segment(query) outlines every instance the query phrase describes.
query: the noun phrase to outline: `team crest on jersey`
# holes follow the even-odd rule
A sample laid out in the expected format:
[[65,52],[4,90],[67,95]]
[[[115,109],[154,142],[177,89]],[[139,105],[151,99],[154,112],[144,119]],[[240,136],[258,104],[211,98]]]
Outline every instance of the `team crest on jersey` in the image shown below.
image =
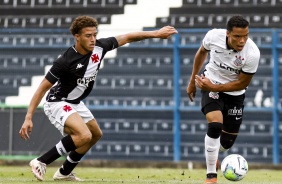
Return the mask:
[[234,56],[237,58],[234,60],[234,64],[237,66],[241,66],[243,64],[244,58],[243,58],[240,56]]
[[99,58],[98,54],[95,53],[91,55],[91,57],[92,63],[96,63],[99,62],[100,58]]
[[209,95],[209,97],[215,99],[219,99],[219,94],[216,92],[210,92]]

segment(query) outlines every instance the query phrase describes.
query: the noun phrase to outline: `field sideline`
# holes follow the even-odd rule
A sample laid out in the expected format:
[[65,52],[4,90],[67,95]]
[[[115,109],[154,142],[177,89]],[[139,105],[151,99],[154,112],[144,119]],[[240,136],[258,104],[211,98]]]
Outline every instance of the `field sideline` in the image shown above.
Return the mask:
[[[205,174],[205,169],[196,169],[192,170],[175,168],[165,168],[161,169],[157,168],[109,168],[87,167],[78,167],[74,170],[79,178],[85,179],[84,184],[120,184],[188,184],[202,184]],[[33,176],[30,170],[30,166],[0,166],[0,184],[17,184],[21,183],[30,184],[39,183]],[[277,170],[250,170],[245,178],[241,181],[235,183],[240,184],[282,184],[282,176],[281,171]],[[52,184],[55,183],[67,183],[65,182],[56,182],[52,180],[52,176],[58,167],[52,167],[47,167],[47,172],[45,176],[45,181],[41,182],[44,183]],[[230,184],[234,183],[223,178],[220,172],[219,177],[219,184]],[[69,184],[78,182],[66,182]]]

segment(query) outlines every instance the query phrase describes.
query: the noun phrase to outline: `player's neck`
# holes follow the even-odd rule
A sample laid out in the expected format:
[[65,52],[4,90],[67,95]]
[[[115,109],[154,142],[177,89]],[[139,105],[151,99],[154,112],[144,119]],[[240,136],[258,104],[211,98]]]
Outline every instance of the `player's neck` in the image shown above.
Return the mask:
[[76,51],[77,52],[82,55],[85,55],[90,53],[91,51],[85,49],[78,44],[76,43],[74,46],[74,47]]
[[226,37],[226,46],[228,50],[231,50],[235,52],[239,52],[236,50],[235,50],[229,42],[228,37]]

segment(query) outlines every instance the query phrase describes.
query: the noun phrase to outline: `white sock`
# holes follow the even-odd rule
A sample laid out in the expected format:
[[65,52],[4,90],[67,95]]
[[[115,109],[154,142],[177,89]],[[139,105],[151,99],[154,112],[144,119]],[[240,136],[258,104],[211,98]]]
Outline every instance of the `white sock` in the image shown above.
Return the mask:
[[205,154],[206,160],[207,174],[212,173],[217,173],[216,170],[216,164],[218,157],[220,142],[220,138],[216,138],[218,139],[210,138],[207,134],[205,137]]

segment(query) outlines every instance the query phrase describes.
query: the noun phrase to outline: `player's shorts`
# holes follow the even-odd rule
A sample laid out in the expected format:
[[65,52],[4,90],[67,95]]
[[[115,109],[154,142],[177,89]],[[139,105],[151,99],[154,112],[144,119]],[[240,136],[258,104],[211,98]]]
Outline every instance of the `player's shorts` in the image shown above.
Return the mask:
[[78,104],[73,104],[63,101],[59,101],[61,102],[45,102],[43,105],[44,111],[46,115],[49,119],[52,124],[58,129],[63,136],[64,136],[68,135],[64,133],[64,128],[65,122],[70,115],[76,112],[80,115],[84,122],[86,123],[93,119],[94,119],[94,117],[90,110],[88,109],[82,101]]
[[242,122],[243,116],[244,104],[245,94],[240,95],[236,96],[229,95],[225,93],[219,92],[220,93],[212,92],[202,91],[202,99],[201,103],[202,107],[202,111],[205,115],[210,112],[218,110],[222,112],[223,116],[223,130],[230,133],[238,133]]

